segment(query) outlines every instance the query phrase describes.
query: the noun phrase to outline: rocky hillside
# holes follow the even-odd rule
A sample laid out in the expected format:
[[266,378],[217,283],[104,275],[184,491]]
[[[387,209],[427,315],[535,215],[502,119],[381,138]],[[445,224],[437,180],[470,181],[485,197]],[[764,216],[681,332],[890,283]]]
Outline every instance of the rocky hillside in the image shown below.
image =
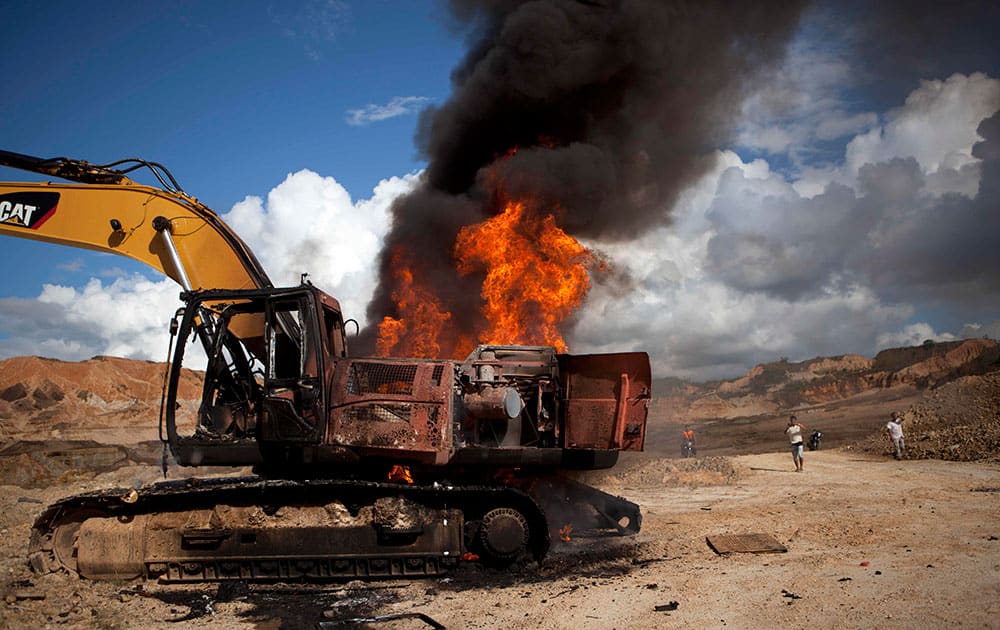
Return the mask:
[[[108,429],[134,432],[134,436],[149,440],[157,425],[164,372],[164,364],[110,357],[97,357],[81,362],[69,362],[36,357],[16,357],[0,361],[0,440],[40,440],[63,437],[79,429]],[[184,412],[194,409],[201,394],[201,377],[196,373],[187,370],[182,377],[180,398],[184,400]]]
[[943,343],[926,343],[922,346],[883,350],[871,359],[858,355],[845,355],[798,362],[781,361],[756,366],[742,378],[703,384],[691,384],[668,378],[654,383],[653,415],[682,422],[699,420],[736,418],[769,414],[846,399],[873,391],[905,387],[921,390],[934,388],[964,376],[982,374],[1000,368],[1000,344],[990,339],[972,339]]
[[[926,393],[921,400],[903,411],[907,459],[924,459],[929,458],[960,461],[969,461],[1000,458],[1000,371],[980,376],[964,376]],[[871,453],[880,454],[887,451],[888,441],[882,430],[849,447]]]

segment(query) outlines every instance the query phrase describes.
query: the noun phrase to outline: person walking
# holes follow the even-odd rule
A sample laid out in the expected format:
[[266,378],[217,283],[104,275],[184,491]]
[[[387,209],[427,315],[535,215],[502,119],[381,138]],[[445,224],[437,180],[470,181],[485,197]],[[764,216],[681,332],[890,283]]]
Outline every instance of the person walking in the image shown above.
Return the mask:
[[793,460],[796,468],[796,472],[802,472],[804,463],[803,454],[803,434],[806,428],[797,422],[796,416],[792,415],[789,419],[785,432],[789,439],[790,443]]
[[894,457],[897,461],[902,459],[905,447],[904,440],[904,436],[902,427],[903,417],[902,413],[898,411],[893,411],[891,420],[887,423],[886,428],[892,441],[894,449]]

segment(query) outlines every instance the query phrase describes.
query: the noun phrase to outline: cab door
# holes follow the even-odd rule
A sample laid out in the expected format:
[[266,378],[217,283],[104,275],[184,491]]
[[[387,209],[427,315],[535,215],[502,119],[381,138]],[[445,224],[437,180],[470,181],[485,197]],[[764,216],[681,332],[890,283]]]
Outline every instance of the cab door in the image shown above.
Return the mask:
[[317,443],[323,433],[324,388],[322,384],[323,366],[322,338],[317,318],[317,308],[311,293],[299,292],[270,297],[267,302],[265,322],[265,358],[264,409],[260,438],[267,442]]

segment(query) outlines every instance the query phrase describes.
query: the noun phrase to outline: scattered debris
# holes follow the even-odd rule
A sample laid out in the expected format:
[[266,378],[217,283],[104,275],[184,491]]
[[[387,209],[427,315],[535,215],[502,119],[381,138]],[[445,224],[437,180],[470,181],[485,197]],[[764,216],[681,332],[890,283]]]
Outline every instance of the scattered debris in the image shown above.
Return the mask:
[[781,590],[783,597],[788,598],[795,600],[803,598],[801,596],[794,593],[785,589]]
[[239,580],[233,581],[224,581],[219,583],[216,595],[216,601],[221,602],[228,602],[249,596],[250,590],[248,585],[245,581]]
[[730,553],[782,553],[787,552],[787,548],[770,535],[757,533],[758,534],[726,535],[719,535],[706,537],[707,544],[718,554],[723,555]]
[[676,560],[676,557],[671,558],[667,557],[661,558],[639,559],[634,559],[634,558],[630,561],[632,565],[637,566],[645,566],[654,563],[663,562],[671,560]]
[[210,615],[215,616],[214,601],[206,594],[201,594],[201,601],[195,601],[190,607],[187,613],[178,617],[168,618],[166,621],[173,623],[191,620]]
[[[395,621],[405,619],[417,619],[422,621],[435,630],[446,630],[445,626],[424,613],[414,612],[404,613],[393,614],[375,617],[342,619],[338,620],[322,621],[318,623],[318,628],[332,628],[338,626],[369,623],[381,623]],[[325,611],[324,616],[330,613],[335,611]]]
[[667,604],[654,606],[654,610],[658,612],[662,612],[671,611],[677,610],[679,606],[679,602],[675,601],[672,601]]
[[553,599],[562,595],[573,592],[580,588],[580,585],[575,584],[564,590],[552,596],[552,600]]
[[838,582],[843,582],[850,581],[853,579],[850,577],[844,577],[839,579],[838,578]]

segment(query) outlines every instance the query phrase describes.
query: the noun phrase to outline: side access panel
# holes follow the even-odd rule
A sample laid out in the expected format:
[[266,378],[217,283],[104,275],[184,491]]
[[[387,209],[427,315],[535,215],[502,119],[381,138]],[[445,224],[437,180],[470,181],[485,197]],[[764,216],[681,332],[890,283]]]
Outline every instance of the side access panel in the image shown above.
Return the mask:
[[588,355],[557,355],[565,393],[564,408],[565,415],[564,444],[567,449],[606,450],[643,450],[649,399],[651,395],[651,370],[647,353],[617,353]]
[[447,362],[394,360],[373,358],[338,360],[331,388],[331,397],[336,402],[331,411],[327,443],[352,449],[364,456],[384,457],[438,465],[446,463],[452,455],[452,435],[451,400],[454,378],[453,365]]

